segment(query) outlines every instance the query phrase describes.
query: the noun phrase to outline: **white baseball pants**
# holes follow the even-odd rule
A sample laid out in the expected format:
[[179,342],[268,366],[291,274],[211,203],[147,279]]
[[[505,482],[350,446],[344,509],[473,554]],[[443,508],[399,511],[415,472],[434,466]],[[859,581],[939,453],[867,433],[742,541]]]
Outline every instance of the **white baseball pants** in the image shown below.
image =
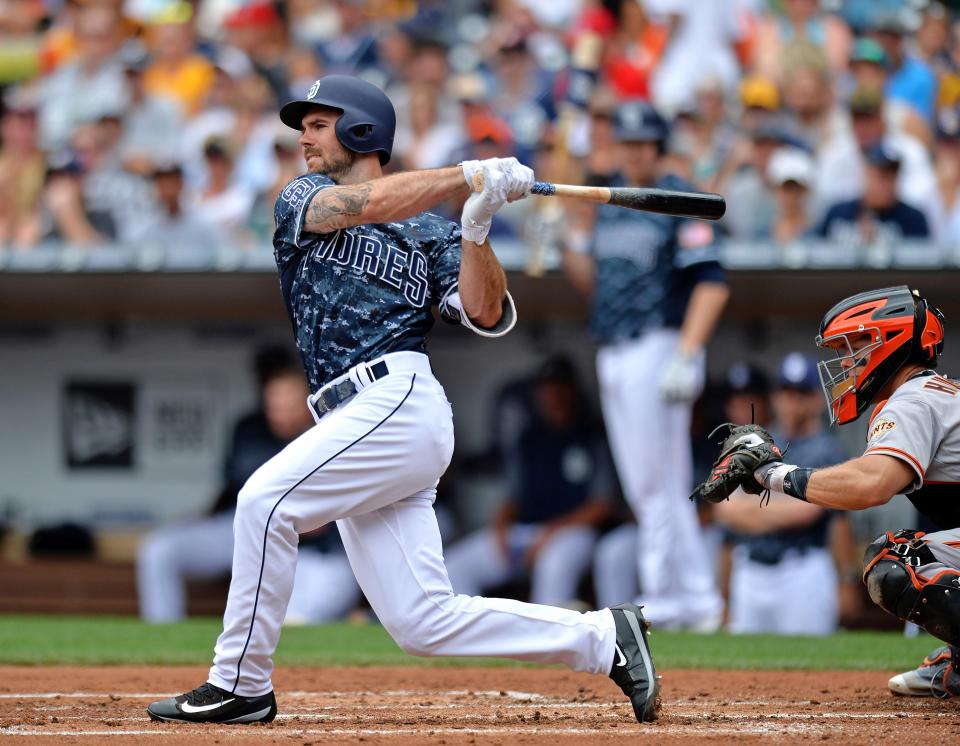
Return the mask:
[[[137,561],[137,586],[141,619],[151,623],[173,623],[186,617],[186,581],[191,580],[211,580],[226,576],[230,572],[233,554],[233,512],[223,512],[211,516],[176,523],[157,529],[146,536],[139,547]],[[285,624],[319,623],[343,617],[359,600],[359,589],[346,557],[340,552],[322,553],[306,549],[298,553],[295,585]]]
[[441,542],[432,505],[438,481],[450,461],[453,445],[452,413],[441,386],[432,375],[426,355],[410,352],[384,356],[390,374],[375,381],[367,370],[377,361],[357,366],[348,374],[360,392],[326,416],[257,471],[241,491],[234,525],[235,543],[232,580],[224,620],[208,682],[243,696],[258,696],[271,690],[272,659],[294,580],[298,535],[336,520],[356,579],[382,624],[404,650],[415,655],[500,656],[545,663],[563,663],[578,671],[608,673],[614,657],[615,625],[609,609],[582,614],[552,607],[453,594],[443,562]]
[[730,586],[730,611],[729,630],[734,633],[768,633],[788,635],[829,635],[836,631],[838,624],[838,580],[832,556],[827,549],[813,549],[802,553],[793,551],[781,561],[771,566],[749,560],[745,546],[734,549]]
[[[690,403],[669,403],[662,398],[659,385],[665,364],[676,352],[679,334],[676,330],[654,330],[635,340],[604,346],[598,352],[597,367],[603,413],[613,456],[624,493],[638,521],[638,573],[645,616],[654,624],[695,626],[709,619],[719,620],[723,605],[704,546],[694,504],[687,499],[692,486],[692,460],[690,444]],[[623,589],[626,594],[636,593],[635,589]]]

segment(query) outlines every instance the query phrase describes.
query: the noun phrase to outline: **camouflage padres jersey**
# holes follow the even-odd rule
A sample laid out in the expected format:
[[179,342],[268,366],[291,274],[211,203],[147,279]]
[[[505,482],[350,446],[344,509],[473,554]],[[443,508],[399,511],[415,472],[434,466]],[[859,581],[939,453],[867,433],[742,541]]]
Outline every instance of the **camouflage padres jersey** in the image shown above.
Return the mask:
[[897,458],[909,465],[916,475],[906,493],[917,509],[943,529],[960,527],[960,382],[926,371],[911,378],[897,389],[890,398],[875,409],[868,429],[866,454],[880,454]]
[[[719,263],[713,227],[705,222],[603,205],[598,208],[591,253],[595,261],[596,270],[590,330],[601,343],[611,343],[637,337],[646,331],[659,328],[679,328],[682,324],[688,301],[695,285],[703,280],[723,282],[724,275]],[[655,186],[666,189],[691,190],[687,183],[675,176],[668,176],[659,180]],[[618,181],[610,186],[623,186],[624,182]]]
[[485,336],[504,335],[515,322],[515,311],[510,296],[505,300],[503,317],[493,330],[477,329],[461,311],[457,285],[461,252],[460,225],[426,212],[408,220],[377,225],[361,225],[324,234],[303,232],[306,207],[317,192],[336,183],[323,174],[307,174],[293,179],[278,196],[275,208],[276,228],[273,241],[284,301],[294,327],[296,339],[311,389],[315,391],[353,366],[394,351],[425,351],[425,336],[433,324],[432,305],[439,304],[442,318],[453,323],[460,323]]

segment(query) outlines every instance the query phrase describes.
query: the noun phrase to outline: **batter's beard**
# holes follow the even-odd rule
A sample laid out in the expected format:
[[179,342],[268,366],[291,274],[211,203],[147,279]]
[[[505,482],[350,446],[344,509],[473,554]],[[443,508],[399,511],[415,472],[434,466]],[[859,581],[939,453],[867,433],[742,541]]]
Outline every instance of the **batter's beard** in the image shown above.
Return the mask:
[[318,159],[314,167],[309,167],[310,173],[319,173],[327,176],[334,181],[340,181],[344,175],[348,174],[352,169],[356,161],[356,154],[351,151],[346,151],[342,154],[331,158],[318,154]]

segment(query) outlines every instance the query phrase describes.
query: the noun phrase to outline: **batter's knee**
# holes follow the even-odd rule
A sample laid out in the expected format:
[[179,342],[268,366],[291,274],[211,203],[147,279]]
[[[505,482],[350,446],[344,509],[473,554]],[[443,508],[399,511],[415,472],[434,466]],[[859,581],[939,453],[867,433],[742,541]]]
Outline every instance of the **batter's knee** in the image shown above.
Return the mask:
[[[441,649],[449,633],[440,632],[450,627],[447,617],[447,606],[443,599],[432,598],[429,607],[425,605],[404,611],[396,610],[383,614],[377,613],[381,623],[401,649],[408,654],[419,657],[428,657],[443,654]],[[452,592],[448,599],[454,600]]]

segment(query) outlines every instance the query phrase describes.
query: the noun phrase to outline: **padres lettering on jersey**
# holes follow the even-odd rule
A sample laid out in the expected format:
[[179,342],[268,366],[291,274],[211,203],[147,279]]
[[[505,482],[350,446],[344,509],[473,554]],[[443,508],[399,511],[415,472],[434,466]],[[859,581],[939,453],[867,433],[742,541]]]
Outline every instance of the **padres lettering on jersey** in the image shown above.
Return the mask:
[[323,174],[307,174],[291,181],[276,200],[274,246],[284,301],[292,322],[310,386],[315,391],[356,364],[395,351],[425,351],[425,336],[433,324],[432,305],[439,303],[442,319],[494,336],[508,332],[514,321],[512,301],[505,305],[504,318],[495,330],[478,330],[460,313],[457,289],[461,250],[460,226],[428,212],[408,220],[386,224],[356,226],[322,235],[303,232],[304,210],[316,193],[335,183]]
[[[688,301],[698,278],[696,270],[710,266],[719,281],[722,277],[713,230],[708,223],[602,205],[598,209],[592,249],[596,267],[596,278],[590,329],[601,342],[610,343],[639,336],[643,331],[659,328],[680,328]],[[690,186],[677,177],[669,176],[660,180],[656,186],[667,189],[690,190]],[[621,180],[612,186],[623,186]]]
[[874,413],[868,428],[865,454],[879,454],[897,458],[909,465],[915,473],[914,483],[907,488],[908,497],[918,510],[942,528],[960,527],[960,383],[932,372],[917,375],[906,382]]

